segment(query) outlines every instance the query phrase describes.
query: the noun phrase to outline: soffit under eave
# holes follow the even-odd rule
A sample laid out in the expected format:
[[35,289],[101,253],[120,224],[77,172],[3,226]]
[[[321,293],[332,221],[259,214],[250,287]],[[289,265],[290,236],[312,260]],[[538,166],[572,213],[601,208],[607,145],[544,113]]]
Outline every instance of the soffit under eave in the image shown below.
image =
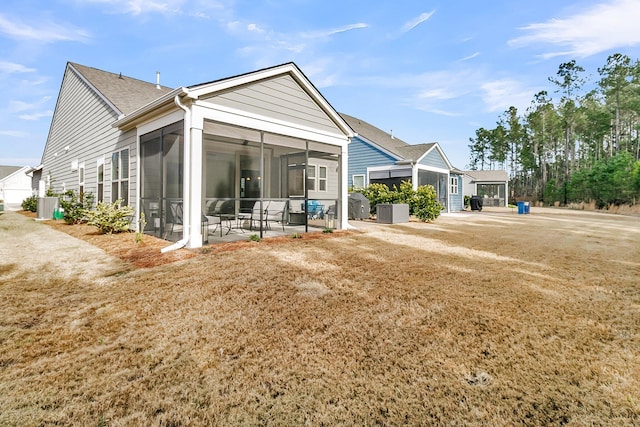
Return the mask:
[[[166,115],[171,112],[179,111],[179,109],[172,100],[171,102],[167,102],[159,106],[144,113],[136,115],[136,117],[126,121],[128,117],[126,116],[114,123],[113,126],[125,132],[135,128],[145,123],[149,122]],[[126,120],[123,123],[122,120]]]

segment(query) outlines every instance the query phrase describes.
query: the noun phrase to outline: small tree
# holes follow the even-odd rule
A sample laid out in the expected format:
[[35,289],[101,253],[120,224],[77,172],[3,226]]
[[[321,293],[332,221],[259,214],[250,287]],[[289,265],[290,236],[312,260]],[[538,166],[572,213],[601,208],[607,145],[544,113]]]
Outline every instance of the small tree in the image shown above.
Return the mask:
[[86,221],[86,213],[93,205],[94,197],[92,193],[87,193],[79,194],[72,190],[68,190],[60,197],[59,201],[60,205],[63,210],[63,219],[68,224],[78,224]]
[[122,199],[111,203],[99,202],[95,210],[87,211],[85,213],[88,219],[87,223],[92,226],[96,226],[102,234],[108,234],[126,232],[130,229],[131,218],[134,213],[134,209],[129,206],[120,206]]

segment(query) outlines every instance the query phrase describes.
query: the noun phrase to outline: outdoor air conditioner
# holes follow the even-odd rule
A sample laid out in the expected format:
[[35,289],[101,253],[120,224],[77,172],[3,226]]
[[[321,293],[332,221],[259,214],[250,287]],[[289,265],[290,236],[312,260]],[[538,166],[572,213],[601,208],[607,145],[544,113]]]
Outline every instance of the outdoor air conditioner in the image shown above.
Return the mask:
[[382,223],[392,224],[397,223],[404,223],[409,221],[409,204],[378,204],[376,206],[377,222]]

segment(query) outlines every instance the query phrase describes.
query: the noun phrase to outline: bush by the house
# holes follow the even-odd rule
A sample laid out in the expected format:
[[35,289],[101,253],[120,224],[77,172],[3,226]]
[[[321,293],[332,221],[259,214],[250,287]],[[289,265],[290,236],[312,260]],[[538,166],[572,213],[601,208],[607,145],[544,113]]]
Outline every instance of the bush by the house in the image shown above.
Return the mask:
[[90,210],[85,213],[88,220],[87,224],[97,227],[102,234],[109,234],[129,231],[131,218],[134,213],[134,209],[129,206],[120,206],[121,200],[111,203],[99,202],[95,210]]
[[37,212],[37,196],[33,195],[23,200],[23,201],[21,205],[23,210],[33,212]]
[[413,213],[416,217],[423,221],[433,221],[438,218],[443,208],[442,204],[437,201],[437,194],[433,186],[429,185],[424,185],[417,188],[414,200]]
[[79,194],[73,190],[69,190],[60,196],[59,203],[60,206],[63,210],[63,219],[68,224],[78,224],[86,221],[86,212],[92,208],[94,197],[92,193],[87,193]]
[[410,181],[403,181],[400,185],[399,189],[395,186],[391,191],[386,184],[374,183],[361,191],[362,193],[369,201],[372,214],[376,212],[376,204],[386,204],[401,203],[409,205],[410,214],[423,221],[432,221],[438,218],[443,207],[437,200],[437,195],[433,186],[429,185],[420,186],[414,191]]

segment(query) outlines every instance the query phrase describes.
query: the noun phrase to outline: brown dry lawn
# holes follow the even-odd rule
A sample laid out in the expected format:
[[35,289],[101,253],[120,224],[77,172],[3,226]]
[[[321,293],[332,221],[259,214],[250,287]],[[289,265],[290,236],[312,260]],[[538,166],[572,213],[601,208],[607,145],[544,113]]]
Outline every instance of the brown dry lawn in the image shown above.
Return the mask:
[[99,236],[89,228],[42,224],[10,211],[0,216],[0,426],[66,425],[161,425],[165,426],[234,425],[520,425],[625,426],[640,425],[640,217],[535,208],[529,216],[502,211],[446,216],[431,224],[414,223],[385,226],[361,222],[363,232],[338,233],[324,238],[280,239],[193,251],[182,250],[163,259],[157,250],[167,243],[145,237],[143,245],[135,245],[133,235]]

